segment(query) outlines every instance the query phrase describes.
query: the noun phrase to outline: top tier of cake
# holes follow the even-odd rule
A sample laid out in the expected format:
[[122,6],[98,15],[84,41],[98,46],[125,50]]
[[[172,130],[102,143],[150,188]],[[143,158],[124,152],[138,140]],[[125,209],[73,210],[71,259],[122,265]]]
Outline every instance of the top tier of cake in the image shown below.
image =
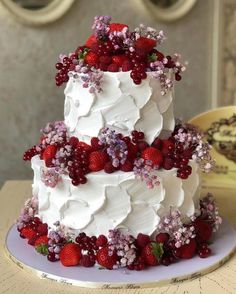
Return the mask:
[[74,73],[70,78],[65,89],[65,109],[64,113],[65,119],[65,123],[71,136],[76,136],[81,140],[88,143],[92,137],[97,136],[102,128],[107,127],[112,128],[125,135],[129,135],[134,129],[144,131],[146,140],[149,144],[153,142],[154,138],[161,135],[165,131],[173,131],[175,123],[173,112],[173,90],[168,91],[165,95],[161,95],[161,86],[159,80],[153,78],[151,73],[148,73],[147,78],[139,85],[134,84],[130,76],[130,72],[104,72],[101,82],[102,84],[102,92],[90,93],[89,88],[84,88],[81,79],[81,74]]

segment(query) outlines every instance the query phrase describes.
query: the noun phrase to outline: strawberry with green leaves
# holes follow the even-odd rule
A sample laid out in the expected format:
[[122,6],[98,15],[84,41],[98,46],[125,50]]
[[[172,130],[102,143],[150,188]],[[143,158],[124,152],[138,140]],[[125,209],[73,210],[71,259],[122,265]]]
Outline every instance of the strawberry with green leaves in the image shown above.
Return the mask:
[[151,242],[145,246],[142,251],[142,256],[144,259],[146,264],[150,266],[154,266],[159,265],[160,261],[161,258],[164,253],[163,246],[163,244],[155,242]]

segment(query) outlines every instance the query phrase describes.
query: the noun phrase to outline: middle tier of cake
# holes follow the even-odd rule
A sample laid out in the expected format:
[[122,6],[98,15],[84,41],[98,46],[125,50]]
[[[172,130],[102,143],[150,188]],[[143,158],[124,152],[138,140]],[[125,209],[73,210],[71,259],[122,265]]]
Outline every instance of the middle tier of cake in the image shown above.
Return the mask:
[[117,171],[112,174],[107,174],[103,171],[90,173],[86,176],[88,180],[86,184],[78,186],[73,186],[68,175],[62,175],[60,181],[56,187],[52,188],[45,185],[41,178],[42,171],[45,167],[43,160],[40,160],[39,156],[32,157],[32,168],[34,172],[33,190],[33,194],[38,196],[39,217],[51,227],[58,221],[76,234],[80,232],[84,232],[89,235],[98,235],[102,234],[106,235],[110,229],[118,228],[122,229],[136,237],[139,232],[150,235],[156,231],[161,217],[166,214],[172,209],[178,209],[183,217],[193,215],[198,208],[200,193],[200,184],[198,166],[194,161],[189,162],[192,168],[192,173],[186,181],[181,179],[176,176],[176,169],[155,171],[161,184],[152,189],[148,189],[145,183],[135,177],[134,172],[127,172]]

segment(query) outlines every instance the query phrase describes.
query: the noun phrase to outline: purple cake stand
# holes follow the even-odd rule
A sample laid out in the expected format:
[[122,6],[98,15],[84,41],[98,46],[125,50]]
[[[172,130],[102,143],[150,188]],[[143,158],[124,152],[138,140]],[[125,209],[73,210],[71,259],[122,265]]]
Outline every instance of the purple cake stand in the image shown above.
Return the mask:
[[15,225],[11,227],[6,237],[5,246],[7,256],[22,269],[35,274],[39,277],[52,280],[61,283],[90,288],[141,288],[159,286],[170,283],[175,283],[199,277],[212,271],[219,267],[232,256],[236,247],[236,231],[230,223],[224,220],[219,230],[214,237],[214,242],[211,246],[212,251],[212,255],[206,259],[202,259],[197,256],[189,260],[182,260],[167,267],[163,266],[151,267],[143,271],[131,271],[122,269],[114,270],[99,269],[98,267],[87,268],[83,267],[63,267],[60,262],[52,263],[46,260],[47,258],[37,253],[34,248],[28,245],[25,240],[20,238]]

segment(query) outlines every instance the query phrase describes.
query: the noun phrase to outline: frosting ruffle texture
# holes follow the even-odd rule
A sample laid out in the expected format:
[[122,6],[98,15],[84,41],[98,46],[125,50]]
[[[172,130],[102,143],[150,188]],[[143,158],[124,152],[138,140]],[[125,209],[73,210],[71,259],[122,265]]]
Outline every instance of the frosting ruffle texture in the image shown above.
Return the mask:
[[159,186],[152,189],[147,189],[146,184],[137,179],[136,180],[133,172],[122,172],[118,171],[108,175],[102,171],[88,174],[88,182],[84,185],[74,187],[67,175],[62,175],[62,179],[55,188],[47,187],[42,181],[40,175],[41,169],[45,167],[44,162],[37,156],[32,157],[32,168],[34,172],[33,193],[38,196],[39,208],[39,217],[51,226],[57,221],[71,229],[76,233],[82,231],[89,235],[97,235],[102,234],[107,235],[109,229],[120,228],[130,233],[136,237],[140,232],[150,235],[156,230],[160,220],[160,217],[169,212],[170,207],[178,208],[184,216],[190,216],[195,212],[196,206],[196,201],[199,197],[199,177],[197,164],[191,161],[192,173],[186,181],[176,177],[176,169],[168,170],[161,170],[156,172],[160,182]]
[[146,79],[139,85],[135,85],[130,77],[130,72],[104,72],[102,80],[102,86],[103,90],[101,92],[91,93],[83,86],[79,76],[77,78],[72,75],[69,80],[65,89],[65,109],[64,113],[65,119],[65,123],[71,136],[76,136],[81,140],[88,143],[93,136],[98,136],[100,130],[104,127],[109,127],[115,129],[125,135],[129,135],[132,130],[136,129],[145,132],[146,140],[149,144],[164,130],[173,131],[175,125],[173,111],[173,93],[171,89],[165,96],[161,95],[161,88],[159,80],[152,77],[150,72]]

